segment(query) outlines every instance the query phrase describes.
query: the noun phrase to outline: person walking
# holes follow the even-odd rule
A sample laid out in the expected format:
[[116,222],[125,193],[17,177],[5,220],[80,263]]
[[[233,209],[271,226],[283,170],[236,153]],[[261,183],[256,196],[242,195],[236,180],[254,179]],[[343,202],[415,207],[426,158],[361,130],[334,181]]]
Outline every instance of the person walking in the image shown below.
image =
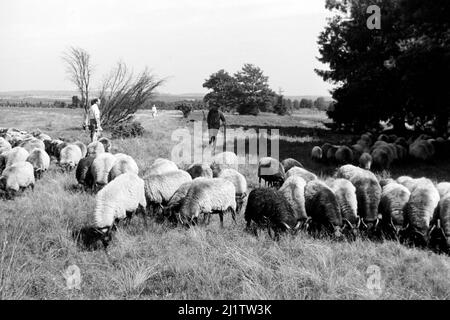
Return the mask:
[[220,128],[221,122],[222,121],[225,131],[226,121],[224,114],[220,111],[218,107],[214,106],[213,106],[208,113],[207,118],[208,129],[209,135],[209,145],[213,144],[213,153],[215,152],[216,142],[216,138]]
[[99,137],[99,132],[102,131],[101,125],[100,114],[99,106],[102,100],[98,99],[94,99],[92,100],[91,101],[91,105],[87,114],[86,113],[85,128],[86,126],[90,129],[90,134],[91,142],[97,141]]

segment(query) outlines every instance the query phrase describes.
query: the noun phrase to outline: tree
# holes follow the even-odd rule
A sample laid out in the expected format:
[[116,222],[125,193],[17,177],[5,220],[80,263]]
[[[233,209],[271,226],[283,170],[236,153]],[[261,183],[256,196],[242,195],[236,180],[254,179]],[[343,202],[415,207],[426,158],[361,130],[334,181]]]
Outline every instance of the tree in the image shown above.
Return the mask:
[[183,115],[184,118],[188,118],[193,108],[191,104],[189,103],[184,103],[184,102],[179,104],[174,108],[177,110],[178,110],[182,111]]
[[302,98],[300,102],[300,108],[306,108],[311,109],[313,106],[313,101],[309,99]]
[[62,58],[66,65],[66,72],[70,80],[76,87],[81,96],[81,98],[85,112],[87,113],[89,106],[88,107],[90,85],[93,68],[92,69],[89,53],[81,48],[71,47],[64,53]]
[[211,91],[205,95],[204,100],[205,104],[207,101],[211,107],[221,107],[225,111],[229,111],[236,107],[237,103],[238,94],[237,89],[237,82],[235,78],[230,75],[223,69],[213,74],[203,83],[203,87],[210,89]]
[[283,95],[279,94],[277,94],[277,103],[274,107],[274,112],[278,114],[279,115],[284,115],[288,113],[289,111],[287,100],[283,98]]
[[293,102],[293,108],[294,110],[298,110],[300,107],[300,103],[296,98]]
[[128,69],[124,62],[118,62],[116,66],[104,79],[100,95],[102,102],[101,107],[101,121],[102,127],[106,128],[113,127],[123,122],[130,120],[136,111],[147,102],[153,98],[155,91],[165,80],[158,80],[151,74],[147,68],[135,77]]
[[324,98],[323,97],[319,97],[314,101],[313,105],[315,105],[313,106],[320,110],[326,110],[327,108],[327,103],[326,103]]
[[268,77],[264,75],[262,70],[258,67],[254,66],[251,64],[245,64],[241,70],[234,75],[238,84],[237,89],[238,102],[239,102],[237,110],[240,114],[258,114],[260,110],[265,111],[271,106],[272,100],[276,93],[269,87],[268,81]]
[[80,105],[80,101],[78,97],[79,96],[72,96],[72,102],[70,106],[72,108],[78,108]]
[[329,110],[329,115],[338,125],[360,130],[378,126],[380,120],[390,121],[396,130],[404,130],[405,120],[418,118],[423,123],[429,120],[433,120],[438,131],[442,133],[446,131],[448,121],[450,96],[448,75],[450,71],[450,26],[448,18],[450,11],[450,2],[445,0],[427,2],[419,0],[381,0],[376,3],[381,9],[382,24],[380,30],[367,28],[367,8],[374,3],[370,0],[326,0],[326,8],[337,12],[319,36],[320,61],[329,64],[331,70],[315,70],[323,79],[337,85],[332,92],[335,103],[333,110]]

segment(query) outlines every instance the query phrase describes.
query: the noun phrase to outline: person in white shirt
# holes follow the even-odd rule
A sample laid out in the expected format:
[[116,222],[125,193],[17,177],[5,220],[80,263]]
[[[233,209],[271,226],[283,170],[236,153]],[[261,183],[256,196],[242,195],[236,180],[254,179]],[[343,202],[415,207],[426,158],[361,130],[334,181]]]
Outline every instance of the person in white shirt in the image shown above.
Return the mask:
[[98,139],[99,132],[102,131],[100,117],[99,104],[100,106],[101,100],[99,99],[93,99],[91,102],[91,107],[90,105],[89,111],[86,116],[85,125],[89,127],[90,132],[91,142],[97,141]]
[[153,118],[155,118],[157,114],[157,110],[155,105],[153,105],[152,110],[151,110]]

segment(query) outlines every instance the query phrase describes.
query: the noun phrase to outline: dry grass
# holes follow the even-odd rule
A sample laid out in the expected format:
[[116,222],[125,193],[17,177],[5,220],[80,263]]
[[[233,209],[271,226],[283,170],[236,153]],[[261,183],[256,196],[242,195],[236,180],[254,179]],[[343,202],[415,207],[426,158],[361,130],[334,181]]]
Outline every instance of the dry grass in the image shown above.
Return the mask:
[[[258,238],[243,231],[245,222],[241,214],[235,226],[227,215],[224,230],[219,229],[218,217],[213,216],[210,226],[187,229],[151,222],[145,228],[141,217],[135,217],[129,226],[119,228],[109,249],[109,256],[103,251],[85,251],[78,248],[71,237],[71,231],[86,224],[95,204],[94,195],[78,190],[73,174],[61,174],[53,164],[51,170],[36,185],[34,192],[29,191],[13,201],[0,201],[0,299],[446,299],[450,298],[450,258],[425,251],[406,247],[394,242],[379,243],[360,240],[353,242],[335,242],[328,239],[315,239],[305,234],[283,237],[276,243],[263,231]],[[186,126],[191,129],[192,123],[174,112],[165,112],[154,120],[144,111],[137,114],[147,131],[143,138],[114,141],[114,150],[132,155],[142,169],[158,157],[169,157],[174,142],[170,137],[173,129]],[[78,110],[1,109],[0,127],[14,126],[27,130],[39,128],[53,136],[62,136],[87,141],[87,134],[76,130],[82,120],[82,112]],[[297,142],[281,141],[280,157],[292,156],[325,178],[335,167],[325,167],[309,161],[309,150],[317,141],[349,139],[310,128],[311,142],[303,127],[296,127],[296,119],[287,125],[289,133],[300,132]],[[426,174],[436,181],[449,180],[449,166],[437,163],[425,167],[409,164],[404,168],[394,168],[391,173],[395,178],[411,168],[414,176]],[[80,268],[82,280],[80,289],[68,290],[64,276],[65,268],[74,264]],[[368,268],[372,265],[379,266],[381,274],[381,291],[374,291],[366,286],[371,277]],[[254,127],[274,126],[280,119],[272,114],[251,119]],[[256,166],[241,166],[240,171],[248,177],[251,188],[257,185]],[[228,115],[229,125],[243,120],[236,116]],[[308,121],[323,121],[323,116],[313,115]],[[201,113],[194,113],[193,117],[201,117]]]

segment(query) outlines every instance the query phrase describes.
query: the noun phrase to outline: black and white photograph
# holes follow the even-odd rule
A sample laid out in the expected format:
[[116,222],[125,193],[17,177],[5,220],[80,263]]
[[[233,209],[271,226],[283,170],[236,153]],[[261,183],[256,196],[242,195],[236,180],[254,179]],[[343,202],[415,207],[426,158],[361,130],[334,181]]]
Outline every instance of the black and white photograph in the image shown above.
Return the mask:
[[257,316],[261,319],[280,314],[282,307],[274,301],[286,301],[297,313],[303,300],[449,300],[450,289],[450,0],[207,0],[1,0],[0,5],[0,300],[139,300],[169,302],[164,314],[190,319]]

